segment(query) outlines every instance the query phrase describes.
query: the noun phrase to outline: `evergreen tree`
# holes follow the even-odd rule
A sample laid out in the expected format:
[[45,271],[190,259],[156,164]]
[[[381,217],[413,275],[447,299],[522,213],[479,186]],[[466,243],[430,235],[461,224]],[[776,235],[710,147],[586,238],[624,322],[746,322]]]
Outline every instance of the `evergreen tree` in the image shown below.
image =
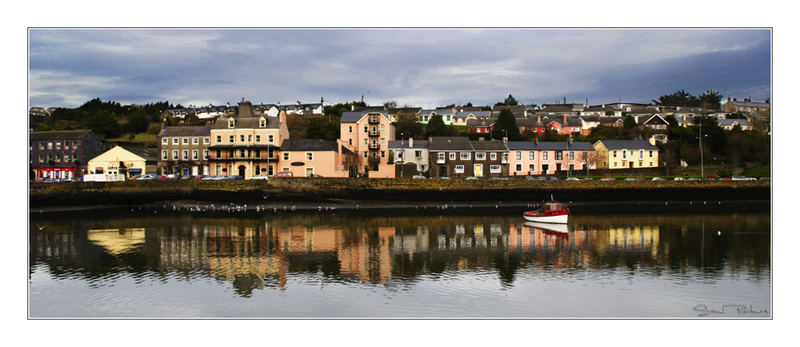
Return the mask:
[[509,140],[514,141],[521,139],[520,132],[519,128],[516,123],[516,120],[512,112],[508,109],[502,109],[495,123],[492,133],[492,138],[497,139],[501,139],[507,136]]

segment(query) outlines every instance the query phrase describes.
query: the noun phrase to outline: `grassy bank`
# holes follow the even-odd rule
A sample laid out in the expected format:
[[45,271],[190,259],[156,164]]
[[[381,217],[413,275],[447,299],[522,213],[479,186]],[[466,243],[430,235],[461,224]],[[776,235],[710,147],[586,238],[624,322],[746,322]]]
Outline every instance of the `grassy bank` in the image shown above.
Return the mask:
[[359,179],[323,179],[289,178],[268,181],[133,181],[109,183],[80,183],[45,185],[41,184],[31,184],[29,198],[31,207],[97,205],[135,205],[155,202],[184,200],[218,202],[263,202],[286,201],[307,202],[352,200],[391,201],[537,201],[548,200],[551,194],[557,199],[567,201],[632,201],[749,200],[770,200],[770,182],[721,181],[678,182],[670,181],[640,181],[636,182],[618,181],[543,181],[513,180],[503,181],[481,180],[439,180],[381,179],[377,180]]

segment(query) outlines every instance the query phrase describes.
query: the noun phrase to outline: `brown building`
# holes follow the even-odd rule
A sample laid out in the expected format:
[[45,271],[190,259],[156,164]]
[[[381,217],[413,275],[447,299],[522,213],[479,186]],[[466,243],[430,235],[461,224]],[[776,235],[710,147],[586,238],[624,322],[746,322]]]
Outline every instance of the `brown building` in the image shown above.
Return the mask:
[[455,178],[468,177],[485,177],[508,176],[508,150],[504,142],[499,140],[485,141],[471,141],[465,137],[432,137],[428,140],[430,168],[430,177],[451,177]]
[[104,151],[102,141],[90,130],[66,130],[64,131],[56,131],[34,132],[30,133],[29,152],[29,162],[31,170],[31,175],[35,175],[36,179],[46,178],[63,179],[69,179],[78,178],[87,172],[87,162]]
[[180,176],[190,176],[209,175],[209,169],[208,160],[210,140],[210,133],[211,127],[207,126],[166,126],[158,133],[158,141],[159,145],[158,150],[160,154],[157,166],[157,172],[162,175],[169,174],[174,174]]

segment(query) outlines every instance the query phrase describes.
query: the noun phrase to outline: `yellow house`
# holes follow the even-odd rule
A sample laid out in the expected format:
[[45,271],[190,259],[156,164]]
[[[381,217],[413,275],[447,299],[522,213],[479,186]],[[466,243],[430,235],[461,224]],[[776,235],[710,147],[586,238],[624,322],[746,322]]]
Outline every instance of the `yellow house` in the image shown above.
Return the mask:
[[640,140],[599,140],[593,145],[597,154],[597,158],[596,169],[620,169],[643,168],[651,168],[658,167],[658,156],[659,150],[655,143],[654,137],[650,141]]
[[157,150],[141,148],[116,146],[109,150],[88,161],[87,169],[90,174],[102,174],[108,176],[121,176],[128,178],[150,172],[155,172],[157,161]]

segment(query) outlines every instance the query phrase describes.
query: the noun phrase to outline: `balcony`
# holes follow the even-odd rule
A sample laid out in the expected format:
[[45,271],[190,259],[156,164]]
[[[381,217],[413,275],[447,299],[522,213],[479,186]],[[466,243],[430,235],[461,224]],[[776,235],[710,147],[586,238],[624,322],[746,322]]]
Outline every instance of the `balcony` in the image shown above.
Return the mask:
[[368,119],[368,123],[371,124],[379,124],[380,122],[380,117],[377,115],[370,115]]
[[380,149],[380,145],[377,143],[372,143],[369,145],[369,149],[372,150],[376,150]]
[[370,131],[368,135],[370,137],[378,137],[380,136],[380,132],[378,131]]

